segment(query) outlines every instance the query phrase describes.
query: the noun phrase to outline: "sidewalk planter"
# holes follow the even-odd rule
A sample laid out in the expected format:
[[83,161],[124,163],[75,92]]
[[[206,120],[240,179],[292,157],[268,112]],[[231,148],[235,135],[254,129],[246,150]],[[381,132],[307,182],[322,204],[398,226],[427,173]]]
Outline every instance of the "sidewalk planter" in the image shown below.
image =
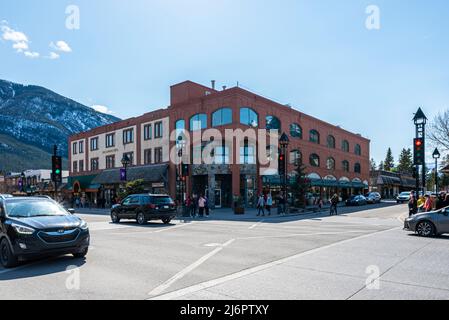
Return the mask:
[[245,214],[245,210],[242,197],[238,196],[234,196],[234,214],[237,215],[241,215]]

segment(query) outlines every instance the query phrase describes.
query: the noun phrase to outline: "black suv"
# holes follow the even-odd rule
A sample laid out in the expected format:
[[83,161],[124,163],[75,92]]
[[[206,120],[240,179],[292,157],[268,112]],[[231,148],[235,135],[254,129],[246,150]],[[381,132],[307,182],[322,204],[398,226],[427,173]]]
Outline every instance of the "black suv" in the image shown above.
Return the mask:
[[89,230],[85,221],[73,215],[53,200],[43,198],[31,197],[29,198],[6,198],[0,200],[0,263],[6,268],[15,267],[20,260],[32,257],[40,256],[70,254],[77,258],[83,258],[87,255],[90,239]]
[[176,215],[176,207],[174,201],[167,195],[138,194],[136,195],[131,195],[125,198],[121,203],[112,207],[111,212],[111,219],[113,223],[119,223],[121,219],[136,220],[138,224],[143,225],[152,220],[161,220],[165,224],[169,224]]

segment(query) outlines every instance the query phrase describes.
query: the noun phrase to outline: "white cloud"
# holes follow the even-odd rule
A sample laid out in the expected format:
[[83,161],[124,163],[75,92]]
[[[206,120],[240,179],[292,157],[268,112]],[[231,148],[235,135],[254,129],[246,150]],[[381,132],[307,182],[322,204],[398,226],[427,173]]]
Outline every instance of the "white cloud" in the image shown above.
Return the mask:
[[21,42],[17,42],[13,44],[13,48],[16,49],[17,52],[21,52],[25,50],[28,50],[29,48],[29,46],[27,42],[23,42],[23,41]]
[[60,57],[60,55],[54,52],[50,52],[50,55],[48,57],[49,59],[54,60],[59,59]]
[[8,26],[4,24],[1,28],[2,34],[2,38],[7,41],[11,41],[16,43],[21,42],[25,42],[25,43],[29,42],[28,37],[22,32],[21,32],[14,30]]
[[56,43],[52,42],[50,43],[50,47],[55,50],[58,51],[67,53],[72,52],[72,50],[68,44],[64,41],[57,41]]
[[32,58],[40,58],[40,53],[36,52],[30,50],[29,45],[30,42],[26,34],[22,33],[24,32],[17,31],[8,26],[8,21],[2,20],[0,25],[1,37],[3,40],[8,41],[13,43],[12,48],[16,50],[17,53],[23,53],[25,57]]
[[91,108],[98,112],[106,114],[113,114],[113,112],[109,110],[106,106],[98,105],[95,105],[91,106]]
[[40,54],[37,52],[25,51],[24,54],[25,56],[33,59],[35,58],[39,58]]

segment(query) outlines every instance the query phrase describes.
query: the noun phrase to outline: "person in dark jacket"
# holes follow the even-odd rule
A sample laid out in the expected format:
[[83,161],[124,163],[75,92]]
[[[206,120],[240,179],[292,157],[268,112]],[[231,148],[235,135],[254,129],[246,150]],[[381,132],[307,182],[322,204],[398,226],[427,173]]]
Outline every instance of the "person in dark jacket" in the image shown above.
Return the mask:
[[414,194],[415,193],[411,193],[411,196],[408,204],[409,212],[409,216],[411,216],[417,214],[418,210],[417,200]]

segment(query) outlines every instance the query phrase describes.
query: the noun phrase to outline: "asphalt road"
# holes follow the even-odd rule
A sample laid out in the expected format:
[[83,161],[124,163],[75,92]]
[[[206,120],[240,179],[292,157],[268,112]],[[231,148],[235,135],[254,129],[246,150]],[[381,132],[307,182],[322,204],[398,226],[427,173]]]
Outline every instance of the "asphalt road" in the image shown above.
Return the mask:
[[141,227],[130,221],[114,226],[106,215],[79,215],[88,221],[91,232],[92,244],[86,260],[74,259],[70,256],[29,262],[10,270],[0,269],[0,290],[3,299],[449,299],[449,238],[422,239],[403,231],[400,217],[407,211],[406,206],[384,205],[357,212],[348,208],[348,213],[335,217],[320,215],[301,217],[250,219],[244,221],[218,220],[175,221],[169,227],[157,222]]

